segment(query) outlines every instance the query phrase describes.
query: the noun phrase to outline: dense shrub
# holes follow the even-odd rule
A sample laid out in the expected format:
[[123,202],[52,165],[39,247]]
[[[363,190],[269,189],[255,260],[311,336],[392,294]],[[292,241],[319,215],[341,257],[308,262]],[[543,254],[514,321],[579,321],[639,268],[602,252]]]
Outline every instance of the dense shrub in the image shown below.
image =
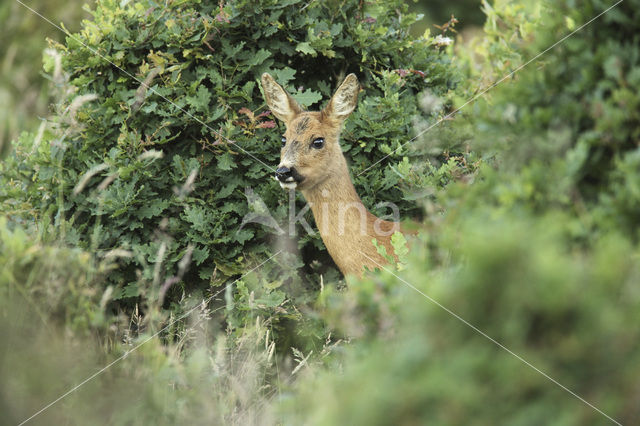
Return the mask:
[[[218,283],[247,269],[247,260],[273,253],[272,245],[278,236],[274,229],[251,223],[239,230],[243,216],[250,211],[245,189],[250,187],[282,222],[287,216],[288,199],[270,176],[277,163],[280,130],[265,109],[258,83],[261,72],[270,71],[305,107],[318,108],[347,72],[356,72],[363,86],[359,107],[347,123],[342,140],[360,194],[371,209],[376,201],[394,201],[406,217],[420,211],[404,194],[411,190],[411,180],[402,182],[409,169],[405,158],[422,154],[398,147],[410,137],[412,117],[419,113],[417,94],[427,87],[437,96],[447,97],[457,78],[449,56],[429,38],[414,38],[407,32],[414,19],[400,0],[369,5],[365,2],[237,1],[225,3],[192,1],[171,2],[160,8],[153,2],[119,2],[114,0],[100,2],[80,33],[68,37],[65,45],[55,45],[62,56],[62,67],[76,91],[60,101],[59,128],[34,147],[33,136],[25,135],[16,144],[16,155],[3,166],[0,198],[9,214],[49,216],[70,244],[101,252],[118,247],[133,252],[108,279],[121,288],[116,297],[136,297],[143,291],[136,282],[136,269],[147,275],[154,271],[147,264],[161,264],[164,274],[177,274],[178,264],[189,252],[193,261],[185,280],[192,289]],[[329,261],[318,236],[298,236],[305,265],[326,265]],[[359,172],[389,153],[390,158],[359,176]],[[48,60],[46,68],[50,71],[56,61]]]
[[[519,207],[542,212],[548,208],[573,211],[576,218],[570,230],[580,240],[596,238],[602,230],[621,229],[638,238],[640,199],[637,183],[640,179],[640,170],[638,166],[640,129],[640,2],[634,0],[623,2],[551,50],[515,75],[513,83],[506,81],[483,97],[470,111],[477,121],[477,132],[473,147],[485,156],[495,156],[503,172],[512,174],[491,191],[492,196],[482,200],[509,208]],[[474,75],[485,85],[507,74],[610,6],[598,1],[531,3],[498,1],[494,8],[488,8],[487,36],[473,53],[480,61]]]

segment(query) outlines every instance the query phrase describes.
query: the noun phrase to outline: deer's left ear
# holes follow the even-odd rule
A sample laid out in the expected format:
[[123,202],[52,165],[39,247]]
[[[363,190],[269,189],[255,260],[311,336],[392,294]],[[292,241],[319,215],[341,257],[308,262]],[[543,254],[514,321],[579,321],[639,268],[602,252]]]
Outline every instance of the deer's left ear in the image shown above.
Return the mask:
[[327,106],[323,109],[323,114],[336,119],[343,120],[350,114],[352,113],[356,106],[360,86],[354,73],[348,75],[333,95]]

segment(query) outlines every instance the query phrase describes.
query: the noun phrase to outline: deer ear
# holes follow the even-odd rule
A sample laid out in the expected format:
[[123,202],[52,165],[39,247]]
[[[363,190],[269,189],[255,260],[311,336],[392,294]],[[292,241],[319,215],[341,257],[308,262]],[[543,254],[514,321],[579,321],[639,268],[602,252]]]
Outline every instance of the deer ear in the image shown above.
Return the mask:
[[357,102],[358,95],[360,87],[355,74],[351,73],[345,79],[336,91],[326,107],[324,108],[323,113],[327,116],[343,120],[355,109]]
[[303,111],[303,110],[293,97],[286,92],[268,73],[263,73],[261,79],[266,103],[274,115],[279,119],[285,122],[291,121],[295,116]]

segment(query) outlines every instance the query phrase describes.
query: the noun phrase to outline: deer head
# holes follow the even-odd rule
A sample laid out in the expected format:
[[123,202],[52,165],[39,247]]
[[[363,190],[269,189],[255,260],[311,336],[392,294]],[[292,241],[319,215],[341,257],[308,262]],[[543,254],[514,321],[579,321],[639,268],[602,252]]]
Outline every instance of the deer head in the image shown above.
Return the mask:
[[262,85],[266,102],[274,115],[285,124],[286,130],[282,138],[281,158],[275,175],[282,187],[286,189],[297,189],[308,192],[331,177],[348,175],[345,159],[339,144],[339,136],[343,122],[355,108],[359,90],[359,85],[355,74],[349,74],[339,87],[325,108],[318,112],[306,112],[269,74],[265,73],[262,76]]

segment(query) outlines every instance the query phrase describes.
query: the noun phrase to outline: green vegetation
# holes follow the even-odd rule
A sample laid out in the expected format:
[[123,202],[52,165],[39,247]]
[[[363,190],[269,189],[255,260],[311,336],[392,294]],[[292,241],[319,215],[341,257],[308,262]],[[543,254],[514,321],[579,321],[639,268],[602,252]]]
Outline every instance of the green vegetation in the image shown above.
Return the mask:
[[[23,133],[0,167],[0,334],[5,350],[0,350],[0,409],[13,424],[22,421],[112,361],[117,363],[33,419],[44,423],[183,424],[550,424],[636,424],[640,419],[637,378],[640,374],[640,215],[640,0],[627,0],[510,77],[434,129],[422,131],[610,6],[598,0],[536,2],[498,0],[483,4],[486,20],[483,33],[465,46],[439,46],[435,38],[413,37],[408,30],[414,19],[401,3],[264,1],[211,4],[194,1],[171,2],[164,8],[137,2],[101,1],[81,30],[45,58],[45,72],[69,76],[54,115],[42,134]],[[293,236],[294,248],[271,228],[251,223],[238,230],[245,212],[259,211],[259,201],[247,202],[249,186],[278,221],[285,222],[289,200],[269,177],[278,157],[279,133],[264,107],[257,80],[268,69],[306,106],[317,107],[346,72],[356,72],[364,85],[358,109],[349,120],[342,139],[358,189],[369,208],[381,200],[398,203],[403,216],[419,220],[420,232],[394,266],[345,282],[332,267],[318,237]],[[125,74],[81,46],[85,42],[131,74]],[[150,83],[146,92],[132,76]]]
[[[55,86],[58,82],[47,79],[41,75],[41,64],[45,37],[55,40],[61,40],[65,37],[60,31],[14,0],[0,3],[0,40],[0,105],[0,159],[5,157],[9,150],[11,140],[17,138],[21,131],[37,128],[41,119],[48,115],[48,104],[50,100],[50,86]],[[80,27],[81,20],[89,15],[81,9],[83,4],[92,4],[92,1],[76,0],[48,0],[50,1],[23,2],[58,25],[62,24],[71,31],[77,31]]]
[[[432,0],[426,1],[414,0],[409,2],[410,11],[423,15],[423,19],[413,25],[411,31],[417,35],[421,35],[427,30],[434,34],[440,33],[442,25],[449,21],[453,15],[458,21],[455,25],[455,31],[472,33],[477,29],[481,28],[485,20],[485,15],[483,12],[483,0],[460,0],[453,2],[445,0]],[[464,37],[465,41],[469,38]]]
[[[134,273],[148,264],[161,263],[164,274],[177,274],[180,260],[189,252],[193,262],[187,277],[171,290],[173,295],[217,285],[245,270],[248,260],[271,253],[275,230],[251,223],[239,230],[242,219],[249,211],[246,187],[262,199],[281,223],[287,216],[288,203],[277,183],[268,178],[278,161],[279,132],[272,116],[264,113],[264,102],[257,83],[262,72],[269,71],[283,84],[293,91],[303,107],[317,107],[320,100],[329,96],[346,72],[358,72],[364,89],[361,103],[341,137],[355,175],[389,153],[388,167],[373,168],[355,179],[364,201],[373,206],[378,198],[397,202],[405,216],[418,213],[415,203],[404,199],[413,182],[404,178],[409,160],[420,154],[397,149],[411,132],[412,118],[418,111],[417,93],[430,87],[436,95],[446,96],[459,78],[449,56],[434,46],[431,38],[413,39],[407,32],[415,16],[404,14],[400,20],[390,11],[403,11],[403,2],[387,2],[373,9],[374,18],[356,2],[313,2],[300,14],[301,1],[234,2],[220,10],[217,5],[182,2],[158,9],[148,3],[102,2],[79,34],[68,37],[66,45],[56,45],[62,70],[55,70],[55,57],[44,62],[46,71],[67,74],[74,89],[60,99],[58,123],[63,135],[47,133],[34,151],[34,135],[23,136],[16,146],[15,157],[7,161],[4,176],[11,179],[0,195],[3,199],[24,201],[9,215],[48,216],[68,244],[99,252],[120,248],[132,252],[108,277],[107,283],[118,286],[117,299],[139,297],[144,291]],[[299,243],[305,265],[325,254],[319,237],[302,237]],[[158,230],[163,218],[168,218],[159,238]],[[156,259],[161,246],[165,248],[163,259]]]

